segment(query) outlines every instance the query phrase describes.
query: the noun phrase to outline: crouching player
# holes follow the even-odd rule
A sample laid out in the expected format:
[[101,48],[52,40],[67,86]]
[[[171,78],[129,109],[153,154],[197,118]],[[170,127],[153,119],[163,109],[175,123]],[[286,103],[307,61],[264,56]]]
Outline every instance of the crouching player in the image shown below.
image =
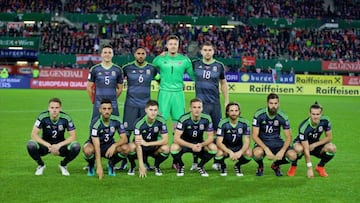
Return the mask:
[[[85,159],[88,163],[88,176],[95,176],[95,171],[94,167],[96,161],[96,172],[101,180],[103,176],[103,170],[101,162],[101,157],[108,158],[108,163],[107,168],[109,176],[115,176],[114,167],[115,164],[124,159],[125,159],[129,151],[129,148],[127,142],[127,137],[125,133],[125,129],[118,116],[112,115],[112,104],[110,99],[102,99],[99,110],[101,114],[91,122],[91,131],[90,138],[86,142],[83,148],[84,156]],[[116,132],[120,135],[120,139],[116,142],[114,136]]]
[[166,125],[166,121],[158,113],[158,102],[154,100],[149,100],[145,106],[145,111],[146,115],[138,119],[135,124],[134,134],[135,136],[135,143],[133,142],[129,143],[131,153],[128,156],[131,166],[128,172],[128,175],[135,175],[135,148],[136,150],[137,156],[139,163],[139,177],[146,177],[146,172],[147,170],[144,164],[144,160],[147,160],[148,156],[151,156],[155,158],[154,168],[156,176],[162,176],[162,172],[160,168],[160,164],[165,161],[168,157],[169,153],[168,138],[168,133]]
[[[336,151],[336,146],[331,143],[332,136],[331,125],[329,118],[327,116],[323,116],[322,113],[323,108],[316,102],[310,106],[309,118],[307,118],[300,124],[298,136],[294,139],[294,143],[293,147],[299,156],[298,160],[303,154],[305,158],[307,169],[307,177],[312,179],[313,175],[313,169],[310,154],[320,159],[320,161],[317,165],[315,169],[323,178],[329,176],[325,170],[325,164],[331,160],[334,156]],[[288,171],[288,176],[294,176],[296,171],[297,161],[294,161],[292,165]],[[325,132],[325,138],[321,139],[320,138],[323,132]]]
[[228,157],[233,161],[237,161],[234,166],[236,176],[243,176],[241,169],[241,165],[248,163],[251,159],[252,155],[252,150],[248,147],[250,147],[250,126],[248,120],[240,116],[240,107],[238,103],[230,102],[226,107],[226,117],[220,121],[219,126],[217,130],[217,137],[216,141],[218,149],[215,159],[220,160],[221,170],[220,176],[226,176],[227,174],[226,166],[225,162],[225,158]]
[[[201,160],[197,167],[198,172],[204,177],[208,177],[208,173],[205,171],[204,166],[209,160],[215,156],[217,149],[216,145],[213,143],[214,135],[214,131],[212,122],[210,116],[202,113],[202,100],[195,98],[190,101],[190,112],[184,114],[180,117],[176,126],[174,137],[174,142],[171,146],[171,153],[174,159],[174,163],[179,165],[177,176],[184,176],[184,163],[182,160],[182,155],[185,153],[190,152],[197,155]],[[206,132],[208,137],[204,140],[204,132]]]

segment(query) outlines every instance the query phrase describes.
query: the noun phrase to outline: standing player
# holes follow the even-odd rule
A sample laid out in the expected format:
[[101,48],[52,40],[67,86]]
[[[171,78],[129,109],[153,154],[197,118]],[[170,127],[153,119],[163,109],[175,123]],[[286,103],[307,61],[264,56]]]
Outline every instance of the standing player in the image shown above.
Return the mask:
[[113,54],[113,48],[109,45],[105,45],[102,49],[101,53],[102,61],[100,64],[95,65],[90,69],[88,78],[87,89],[88,94],[93,104],[93,108],[91,120],[92,120],[98,117],[100,113],[99,114],[100,103],[104,97],[112,101],[113,115],[119,116],[119,113],[117,99],[120,95],[122,91],[123,87],[123,74],[121,68],[112,62]]
[[[215,127],[217,127],[222,116],[221,111],[220,99],[219,94],[219,82],[224,99],[225,107],[228,103],[229,99],[227,82],[225,76],[225,68],[223,64],[213,58],[214,54],[214,47],[209,41],[203,43],[201,47],[201,51],[202,59],[197,60],[193,62],[193,66],[195,74],[195,87],[196,97],[202,100],[203,104],[203,113],[210,115],[212,120]],[[197,158],[195,156],[191,170],[196,169],[197,163]],[[219,168],[219,164],[215,163],[214,162],[213,167],[215,168]]]
[[[254,116],[253,122],[252,135],[255,145],[253,152],[254,159],[258,163],[258,167],[256,175],[261,177],[263,174],[263,158],[265,154],[269,159],[274,161],[271,166],[274,171],[276,176],[282,176],[282,174],[279,166],[288,163],[287,159],[290,159],[292,161],[296,160],[296,152],[290,148],[291,137],[291,133],[290,126],[287,115],[283,111],[279,110],[279,99],[278,95],[274,93],[270,93],[267,97],[267,107],[257,110]],[[285,136],[285,142],[281,137],[280,133],[281,129],[281,125],[283,129]]]
[[[101,180],[103,176],[103,170],[101,162],[101,156],[109,159],[107,167],[109,176],[115,176],[114,165],[122,159],[126,158],[126,157],[129,152],[129,148],[127,142],[127,137],[125,133],[125,129],[118,116],[112,115],[112,101],[109,99],[102,99],[99,110],[100,114],[97,118],[92,121],[90,138],[86,142],[83,149],[85,159],[88,163],[88,176],[95,176],[95,161],[96,163],[96,172]],[[116,142],[114,136],[116,132],[120,135],[120,139]]]
[[185,98],[183,90],[183,81],[184,73],[187,72],[192,79],[194,79],[194,75],[191,62],[189,58],[179,53],[178,54],[179,44],[179,38],[174,35],[168,35],[166,42],[166,46],[168,50],[164,55],[159,55],[153,60],[153,64],[157,67],[160,73],[161,78],[158,97],[160,114],[168,121],[170,115],[173,122],[173,129],[175,129],[176,122],[183,113],[184,115],[185,102]]
[[[190,101],[190,112],[186,113],[180,117],[176,127],[174,138],[174,142],[171,146],[171,153],[174,159],[175,164],[179,165],[177,176],[184,176],[184,163],[182,160],[182,155],[185,153],[190,152],[197,155],[201,160],[197,167],[198,172],[204,177],[208,177],[208,173],[205,171],[204,166],[209,160],[215,156],[217,149],[216,145],[213,143],[214,137],[214,131],[212,122],[210,116],[202,113],[202,103],[200,99],[196,98]],[[206,131],[207,137],[205,140],[204,134]]]
[[[165,120],[158,114],[158,102],[154,100],[149,100],[146,104],[145,110],[147,114],[138,120],[135,125],[134,136],[135,134],[135,143],[129,143],[131,151],[135,151],[135,147],[136,149],[137,157],[139,161],[139,177],[146,177],[146,169],[144,165],[144,160],[147,160],[147,156],[151,156],[155,158],[155,176],[161,176],[162,174],[160,167],[160,164],[168,158],[169,153],[168,138],[168,134]],[[129,160],[131,164],[131,168],[129,170],[128,175],[135,175],[135,157],[129,155]]]
[[[56,98],[49,99],[48,110],[40,114],[35,122],[34,126],[32,130],[31,135],[32,140],[27,143],[27,149],[30,156],[37,162],[38,166],[35,173],[36,176],[42,175],[45,168],[45,164],[41,157],[46,155],[50,153],[58,156],[65,157],[60,163],[59,167],[61,172],[63,176],[69,176],[70,174],[67,169],[67,164],[71,161],[76,158],[80,151],[80,144],[76,140],[76,135],[75,126],[70,116],[62,111],[61,110],[62,103],[60,99]],[[65,140],[65,130],[68,130],[69,137]],[[42,131],[42,137],[39,136],[40,131]]]
[[[151,97],[150,93],[151,89],[151,82],[154,78],[158,80],[161,77],[157,73],[157,69],[152,65],[145,61],[146,57],[146,50],[142,47],[138,47],[135,51],[134,55],[135,61],[130,63],[123,66],[124,77],[127,81],[127,90],[125,103],[124,107],[123,118],[124,125],[126,129],[126,133],[130,143],[130,138],[131,134],[134,129],[135,122],[138,118],[142,117],[146,114],[144,110],[147,101],[149,101]],[[126,169],[126,160],[124,160],[120,168],[121,169]],[[146,161],[147,168],[151,167]]]
[[218,149],[215,159],[220,160],[221,170],[220,176],[226,176],[227,174],[225,160],[226,157],[229,157],[232,161],[236,161],[238,162],[234,165],[234,169],[237,176],[243,176],[241,169],[241,165],[248,163],[251,159],[252,155],[252,150],[249,148],[250,144],[250,126],[248,120],[240,116],[240,104],[232,102],[226,106],[226,118],[222,119],[219,124],[217,131],[217,137],[216,141]]
[[[325,164],[331,160],[334,156],[336,151],[336,147],[332,142],[331,144],[332,136],[331,124],[328,117],[322,115],[323,108],[316,102],[310,106],[309,118],[307,118],[300,124],[298,136],[294,140],[294,144],[293,146],[297,154],[304,154],[305,159],[307,167],[307,177],[312,179],[313,175],[313,171],[310,154],[316,157],[321,159],[320,160],[315,169],[321,177],[327,177],[328,175],[325,170]],[[292,165],[288,172],[288,176],[294,176],[296,171],[297,164],[297,160],[292,163]],[[323,132],[325,132],[325,138],[319,140]]]

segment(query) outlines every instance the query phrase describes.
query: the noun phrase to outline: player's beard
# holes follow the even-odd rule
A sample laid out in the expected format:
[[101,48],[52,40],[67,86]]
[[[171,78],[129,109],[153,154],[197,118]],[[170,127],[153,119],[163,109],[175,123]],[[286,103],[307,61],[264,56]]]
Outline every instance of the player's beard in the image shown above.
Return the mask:
[[268,111],[270,115],[276,115],[277,113],[277,108],[273,107],[275,108],[269,108],[268,106]]
[[233,121],[236,121],[238,117],[238,115],[230,115],[230,119]]

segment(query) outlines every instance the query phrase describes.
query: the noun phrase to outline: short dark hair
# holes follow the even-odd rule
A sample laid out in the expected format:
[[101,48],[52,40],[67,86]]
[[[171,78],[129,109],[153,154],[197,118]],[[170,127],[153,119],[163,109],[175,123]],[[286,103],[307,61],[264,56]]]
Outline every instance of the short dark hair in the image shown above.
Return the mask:
[[102,49],[106,48],[110,48],[113,49],[113,48],[110,44],[106,44],[102,46]]
[[60,104],[61,107],[62,105],[62,103],[60,99],[58,98],[51,98],[48,103],[50,104],[51,102],[55,102]]
[[191,98],[190,105],[193,103],[198,102],[202,103],[202,100],[198,98],[193,98],[192,100]]
[[146,103],[145,108],[147,108],[151,106],[157,106],[158,108],[159,105],[157,101],[155,100],[150,100]]
[[320,109],[322,113],[323,108],[316,100],[315,103],[310,106],[310,112],[311,110],[312,109]]
[[146,50],[145,47],[141,46],[139,46],[135,48],[134,53],[139,49],[144,49],[146,54]]
[[279,96],[275,93],[270,93],[267,97],[267,102],[271,99],[278,99],[279,101]]
[[226,110],[225,115],[228,119],[229,116],[228,111],[229,113],[229,108],[232,106],[237,106],[240,112],[240,105],[238,103],[234,102],[231,102],[226,105]]
[[167,42],[172,39],[174,39],[178,41],[180,41],[178,36],[174,35],[169,35],[166,40],[166,42]]
[[200,49],[201,49],[205,46],[210,46],[214,48],[213,44],[209,41],[205,41],[201,46]]
[[100,104],[112,104],[112,103],[111,99],[105,98],[102,99]]

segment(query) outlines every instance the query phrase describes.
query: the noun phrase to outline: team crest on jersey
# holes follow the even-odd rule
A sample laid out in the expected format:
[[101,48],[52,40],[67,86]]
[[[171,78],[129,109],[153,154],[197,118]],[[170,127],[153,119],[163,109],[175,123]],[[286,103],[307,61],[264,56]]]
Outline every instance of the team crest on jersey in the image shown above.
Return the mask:
[[204,130],[205,127],[204,124],[200,124],[199,127],[200,130]]
[[110,132],[113,132],[111,133],[115,132],[115,127],[111,126],[113,127],[110,127]]
[[323,131],[323,126],[319,126],[318,131],[321,132]]
[[243,129],[241,128],[238,129],[238,134],[243,134]]
[[279,126],[279,121],[277,120],[274,121],[274,126]]
[[215,66],[213,66],[213,71],[216,72],[217,71],[217,67]]
[[147,76],[148,75],[152,74],[151,73],[151,72],[148,68],[146,71]]
[[58,127],[59,131],[63,131],[64,129],[63,125],[59,125]]
[[116,72],[114,71],[112,71],[111,74],[112,76],[116,76]]
[[154,132],[156,133],[160,130],[159,129],[156,125],[154,128]]

